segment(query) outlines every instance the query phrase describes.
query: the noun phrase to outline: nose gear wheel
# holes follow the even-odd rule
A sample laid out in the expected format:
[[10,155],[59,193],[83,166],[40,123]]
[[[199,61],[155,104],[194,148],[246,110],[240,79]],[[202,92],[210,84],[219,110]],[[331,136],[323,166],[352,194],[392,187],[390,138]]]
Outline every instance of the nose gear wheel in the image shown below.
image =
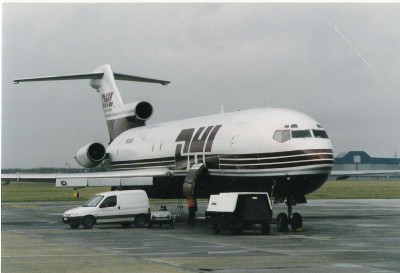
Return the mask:
[[303,222],[301,214],[297,212],[293,213],[292,212],[292,206],[296,205],[297,204],[296,199],[292,198],[287,198],[286,205],[287,203],[288,209],[288,213],[279,213],[277,217],[276,224],[278,233],[279,232],[285,232],[289,231],[288,228],[289,224],[291,227],[292,231],[301,231],[303,226]]

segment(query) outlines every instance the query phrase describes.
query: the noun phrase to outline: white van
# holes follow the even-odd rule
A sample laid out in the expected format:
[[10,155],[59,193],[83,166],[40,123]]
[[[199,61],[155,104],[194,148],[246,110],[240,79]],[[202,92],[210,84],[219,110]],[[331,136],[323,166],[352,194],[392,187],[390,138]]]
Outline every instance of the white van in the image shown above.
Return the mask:
[[84,228],[88,229],[92,228],[94,224],[111,223],[121,223],[123,227],[129,227],[133,222],[137,228],[145,226],[148,221],[150,213],[149,201],[146,192],[142,190],[126,190],[124,191],[115,191],[105,192],[97,194],[92,197],[80,207],[66,211],[63,215],[63,222],[70,225],[71,228],[76,229],[82,224]]

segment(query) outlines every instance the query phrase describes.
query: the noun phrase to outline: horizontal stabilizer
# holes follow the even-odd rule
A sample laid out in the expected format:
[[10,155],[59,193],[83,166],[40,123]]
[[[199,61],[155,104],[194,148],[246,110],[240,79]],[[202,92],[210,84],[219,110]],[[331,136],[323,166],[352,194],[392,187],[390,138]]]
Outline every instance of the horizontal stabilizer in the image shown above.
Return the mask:
[[78,74],[73,75],[55,76],[42,77],[32,78],[18,79],[13,81],[14,84],[17,84],[21,82],[25,82],[44,81],[49,81],[66,80],[70,80],[89,79],[99,79],[103,77],[104,73],[102,72],[92,72],[94,73]]
[[171,82],[169,81],[160,80],[154,79],[141,77],[128,75],[124,74],[116,73],[114,73],[114,76],[116,80],[134,81],[138,82],[157,83],[164,85],[167,85]]
[[[80,74],[57,76],[37,77],[33,78],[17,79],[12,82],[15,84],[17,84],[21,82],[25,82],[46,81],[69,80],[92,79],[100,79],[104,76],[104,72],[91,72],[93,73]],[[115,80],[133,81],[140,82],[152,83],[156,83],[164,85],[167,85],[171,82],[162,80],[148,78],[130,75],[118,73],[113,73]]]

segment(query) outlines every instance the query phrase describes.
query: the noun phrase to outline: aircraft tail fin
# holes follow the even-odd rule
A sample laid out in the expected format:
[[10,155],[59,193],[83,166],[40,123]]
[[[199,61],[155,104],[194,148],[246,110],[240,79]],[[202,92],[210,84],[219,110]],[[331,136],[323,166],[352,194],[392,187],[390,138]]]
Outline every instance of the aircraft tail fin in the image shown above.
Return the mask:
[[135,76],[117,73],[113,73],[110,65],[104,65],[97,68],[93,73],[66,75],[31,78],[19,79],[12,81],[16,84],[23,82],[48,81],[65,80],[72,80],[89,79],[91,87],[97,90],[101,96],[103,109],[105,116],[110,136],[110,141],[111,141],[120,134],[129,129],[144,125],[146,120],[147,120],[152,116],[153,109],[150,103],[144,101],[127,104],[124,104],[120,93],[116,84],[116,80],[134,81],[138,82],[155,83],[166,85],[170,83],[169,81],[160,80]]

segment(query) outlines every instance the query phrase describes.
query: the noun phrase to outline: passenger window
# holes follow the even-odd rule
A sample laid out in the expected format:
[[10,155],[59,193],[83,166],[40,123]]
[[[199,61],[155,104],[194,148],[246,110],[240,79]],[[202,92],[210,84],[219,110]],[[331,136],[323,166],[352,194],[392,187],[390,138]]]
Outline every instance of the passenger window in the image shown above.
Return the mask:
[[295,138],[308,138],[312,137],[310,130],[295,130],[297,131],[292,131],[292,137]]
[[115,207],[117,204],[117,197],[115,196],[110,196],[108,197],[104,200],[100,206],[100,208],[111,207]]
[[329,138],[326,132],[327,131],[321,130],[313,130],[314,137],[319,138]]

